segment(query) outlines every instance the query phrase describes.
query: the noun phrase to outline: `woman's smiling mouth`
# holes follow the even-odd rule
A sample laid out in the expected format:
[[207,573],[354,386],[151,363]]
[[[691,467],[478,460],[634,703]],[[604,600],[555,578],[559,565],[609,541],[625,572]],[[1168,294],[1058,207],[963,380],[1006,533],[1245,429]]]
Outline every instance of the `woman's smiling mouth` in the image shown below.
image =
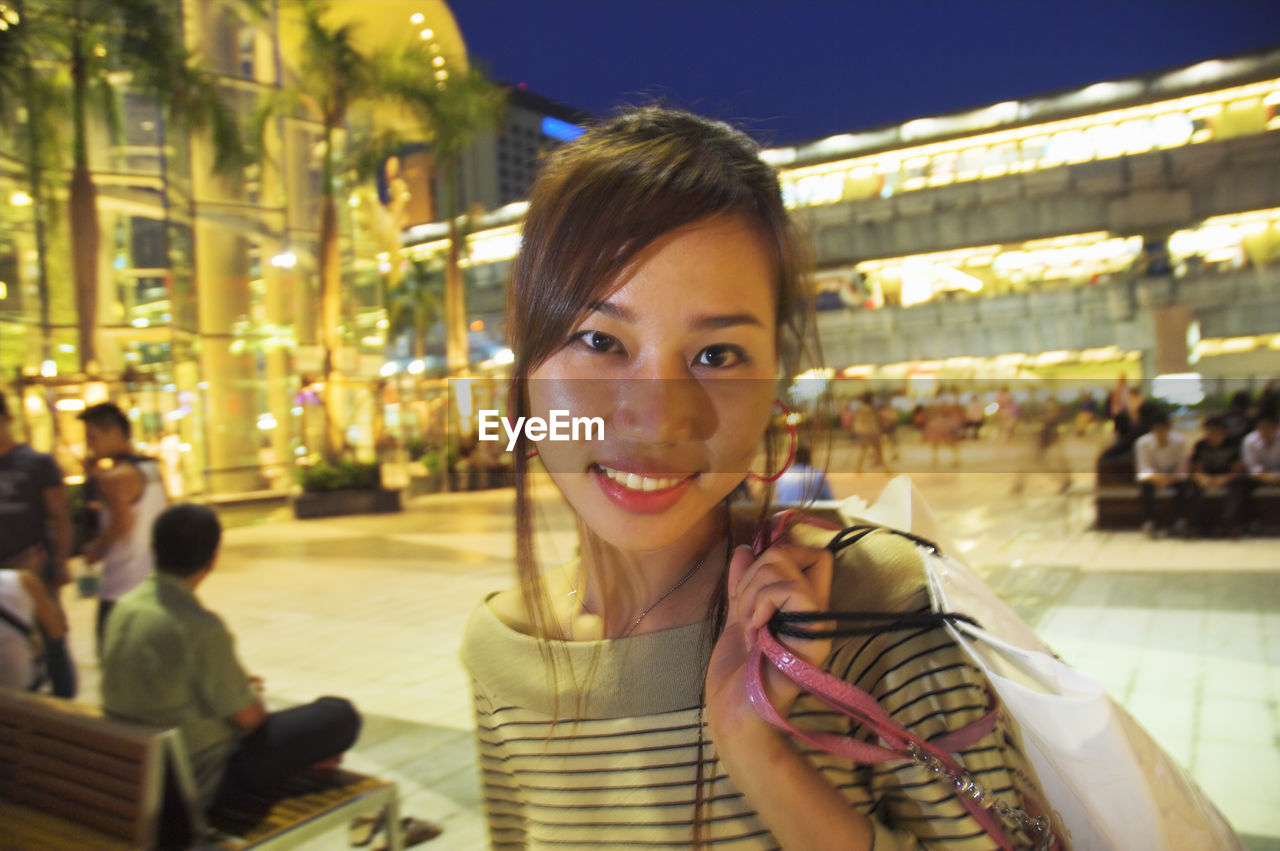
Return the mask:
[[632,472],[616,469],[598,463],[591,466],[601,471],[607,478],[630,491],[649,492],[668,490],[693,477],[689,475],[679,476],[662,476],[644,475]]

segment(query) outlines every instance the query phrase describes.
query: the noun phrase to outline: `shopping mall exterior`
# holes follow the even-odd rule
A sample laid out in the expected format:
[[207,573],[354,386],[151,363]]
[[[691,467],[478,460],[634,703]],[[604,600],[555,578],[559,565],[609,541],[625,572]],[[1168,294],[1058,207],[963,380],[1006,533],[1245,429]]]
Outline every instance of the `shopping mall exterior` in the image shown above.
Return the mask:
[[[818,325],[830,377],[853,387],[919,386],[964,380],[984,387],[1017,378],[1111,381],[1195,373],[1210,393],[1263,383],[1280,372],[1280,49],[1203,62],[1191,67],[851,133],[764,153],[781,171],[787,203],[812,240],[818,271]],[[74,455],[81,437],[73,416],[83,402],[110,396],[129,410],[140,443],[167,459],[175,491],[212,497],[282,490],[292,481],[292,461],[310,454],[317,425],[305,376],[316,370],[318,127],[304,118],[281,118],[272,130],[279,155],[241,182],[210,178],[201,168],[201,140],[166,132],[159,110],[139,100],[125,100],[125,140],[94,146],[102,244],[97,374],[80,372],[65,227],[46,234],[47,301],[36,284],[36,239],[22,158],[10,134],[0,134],[0,387],[21,401],[21,419],[34,444]],[[416,438],[432,419],[431,363],[407,359],[403,341],[389,341],[380,277],[397,259],[388,247],[385,200],[372,182],[343,188],[345,350],[339,353],[348,438],[368,456],[386,436]],[[286,23],[248,28],[198,0],[183,0],[187,38],[247,106],[258,92],[278,86],[292,44]],[[470,320],[495,346],[477,356],[476,372],[501,372],[505,278],[518,245],[521,203],[478,216],[464,251]],[[465,63],[465,48],[444,2],[394,1],[384,25],[366,22],[371,39],[399,37],[412,26],[431,30],[448,62]],[[405,229],[403,262],[438,263],[448,244],[438,222]]]

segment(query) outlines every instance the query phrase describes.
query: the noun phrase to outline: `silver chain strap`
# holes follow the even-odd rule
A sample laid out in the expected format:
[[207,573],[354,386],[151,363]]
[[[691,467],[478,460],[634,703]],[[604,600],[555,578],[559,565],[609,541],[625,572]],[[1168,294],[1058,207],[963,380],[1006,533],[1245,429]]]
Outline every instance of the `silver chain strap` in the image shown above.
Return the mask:
[[945,779],[956,788],[958,794],[967,796],[977,802],[985,809],[993,810],[1009,828],[1023,831],[1035,841],[1035,851],[1050,851],[1053,843],[1053,836],[1048,819],[1044,816],[1033,819],[1022,809],[1013,807],[991,795],[985,788],[964,771],[955,771],[947,767],[936,757],[926,752],[914,743],[908,743],[908,749],[913,759],[923,767]]

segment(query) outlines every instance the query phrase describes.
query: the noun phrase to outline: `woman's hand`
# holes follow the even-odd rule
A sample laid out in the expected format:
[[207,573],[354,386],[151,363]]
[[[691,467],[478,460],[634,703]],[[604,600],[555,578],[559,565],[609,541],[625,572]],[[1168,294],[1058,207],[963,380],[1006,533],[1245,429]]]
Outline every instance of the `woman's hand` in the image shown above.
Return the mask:
[[[793,745],[757,714],[747,696],[745,675],[756,630],[765,626],[776,611],[811,612],[828,610],[834,562],[830,551],[782,543],[755,557],[749,547],[739,547],[730,561],[728,581],[729,602],[725,629],[712,654],[706,682],[707,721],[716,754],[738,790],[743,793],[782,848],[855,851],[873,848],[873,826]],[[784,718],[801,690],[770,665],[763,680],[767,694]],[[791,652],[818,666],[824,663],[831,647],[830,640],[783,639]]]
[[[766,724],[750,704],[746,689],[746,666],[756,631],[765,626],[776,611],[799,612],[825,611],[829,605],[833,560],[829,550],[782,543],[772,546],[757,558],[747,546],[738,547],[730,561],[728,579],[728,609],[725,629],[713,651],[708,670],[706,692],[708,719],[711,735],[722,755],[731,749],[737,733]],[[801,689],[773,667],[768,665],[764,680],[766,691],[780,714],[785,717]],[[794,653],[815,665],[822,665],[830,651],[831,640],[806,640],[788,637],[780,639]]]

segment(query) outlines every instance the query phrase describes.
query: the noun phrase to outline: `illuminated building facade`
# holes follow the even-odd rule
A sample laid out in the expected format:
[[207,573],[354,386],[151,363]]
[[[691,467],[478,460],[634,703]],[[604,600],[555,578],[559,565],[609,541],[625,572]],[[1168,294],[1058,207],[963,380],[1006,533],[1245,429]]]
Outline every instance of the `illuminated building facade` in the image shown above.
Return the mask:
[[589,115],[518,86],[508,87],[502,126],[491,132],[482,134],[472,146],[464,171],[463,184],[464,207],[476,204],[487,210],[493,210],[525,199],[539,167],[541,156],[558,145],[581,134],[583,126],[593,120]]
[[1199,373],[1220,389],[1276,376],[1280,364],[1280,51],[1272,50],[1205,62],[1187,68],[828,139],[768,154],[783,170],[787,201],[814,238],[820,271],[819,323],[828,362],[852,375],[893,379],[914,375],[964,378],[1065,377]]
[[[56,449],[68,472],[76,470],[82,432],[74,413],[88,403],[110,398],[128,411],[139,447],[162,458],[174,495],[224,495],[288,488],[294,460],[313,451],[323,424],[308,379],[320,373],[318,306],[321,127],[304,111],[278,112],[266,125],[266,158],[239,176],[212,177],[208,141],[168,125],[161,109],[130,91],[123,73],[120,134],[91,126],[91,156],[102,236],[96,343],[99,362],[87,373],[81,371],[70,258],[73,239],[66,222],[66,180],[54,176],[54,196],[39,234],[27,179],[25,125],[0,129],[0,387],[19,405],[21,427],[34,445]],[[344,300],[342,315],[344,346],[336,355],[347,382],[338,403],[352,444],[367,452],[373,443],[374,393],[387,344],[377,254],[388,243],[397,247],[403,223],[370,181],[355,181],[344,170],[338,181]],[[299,23],[285,2],[268,2],[262,19],[239,18],[240,5],[219,0],[181,0],[175,26],[246,120],[268,93],[288,85],[298,61]],[[465,46],[444,0],[380,0],[376,17],[365,0],[334,0],[325,23],[355,22],[355,46],[363,51],[396,39],[421,38],[437,54],[438,74],[466,66]],[[382,120],[354,110],[349,130],[336,142],[348,151],[357,140],[357,124]],[[47,293],[39,283],[40,235],[48,271]],[[418,198],[419,209],[432,210],[430,199]]]
[[[818,320],[825,358],[839,375],[893,381],[919,376],[943,379],[1092,378],[1198,372],[1221,390],[1277,376],[1280,363],[1280,51],[1270,50],[1204,62],[1191,67],[838,136],[764,153],[780,169],[787,205],[813,240],[818,268]],[[470,235],[471,262],[485,280],[502,281],[518,244],[518,206],[502,224]],[[422,241],[411,252],[441,251],[442,243]]]

